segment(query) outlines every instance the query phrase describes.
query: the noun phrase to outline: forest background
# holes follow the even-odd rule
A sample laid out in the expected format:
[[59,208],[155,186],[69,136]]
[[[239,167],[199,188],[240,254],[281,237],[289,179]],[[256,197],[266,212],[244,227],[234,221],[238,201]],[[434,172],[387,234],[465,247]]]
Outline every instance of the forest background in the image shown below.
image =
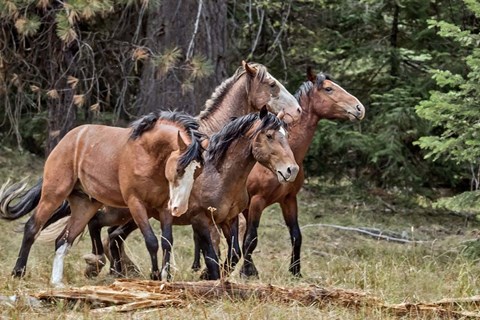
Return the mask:
[[305,164],[308,176],[318,176],[335,181],[346,178],[368,187],[395,188],[428,195],[434,190],[451,190],[460,195],[449,200],[460,207],[475,206],[479,203],[480,172],[480,1],[424,0],[300,0],[296,1],[224,0],[72,0],[65,2],[50,0],[1,0],[0,6],[0,141],[3,148],[18,149],[45,157],[66,132],[79,124],[96,123],[123,126],[140,115],[159,109],[175,109],[197,114],[218,84],[231,75],[243,60],[260,62],[294,94],[304,80],[307,67],[326,72],[346,89],[358,97],[367,108],[366,119],[359,124],[321,121]]

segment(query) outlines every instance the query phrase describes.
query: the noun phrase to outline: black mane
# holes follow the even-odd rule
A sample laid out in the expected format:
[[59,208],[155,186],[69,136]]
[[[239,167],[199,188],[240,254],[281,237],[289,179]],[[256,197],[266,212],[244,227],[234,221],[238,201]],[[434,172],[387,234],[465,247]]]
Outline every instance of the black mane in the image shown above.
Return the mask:
[[179,158],[178,163],[179,169],[181,170],[185,169],[191,161],[195,160],[202,164],[203,164],[203,159],[202,155],[203,149],[201,146],[201,140],[205,137],[198,131],[199,125],[195,118],[183,112],[169,111],[164,111],[160,112],[152,112],[131,123],[132,131],[130,139],[134,140],[139,138],[143,133],[152,129],[158,120],[166,120],[180,125],[186,133],[190,136],[191,142],[183,155]]
[[206,161],[211,162],[216,166],[222,161],[229,147],[234,141],[243,136],[249,131],[257,120],[261,120],[261,122],[257,129],[248,137],[249,139],[260,131],[268,130],[272,129],[277,131],[281,126],[286,127],[285,123],[272,113],[268,112],[262,119],[259,113],[253,113],[237,118],[232,119],[222,130],[212,136],[210,140],[206,155]]

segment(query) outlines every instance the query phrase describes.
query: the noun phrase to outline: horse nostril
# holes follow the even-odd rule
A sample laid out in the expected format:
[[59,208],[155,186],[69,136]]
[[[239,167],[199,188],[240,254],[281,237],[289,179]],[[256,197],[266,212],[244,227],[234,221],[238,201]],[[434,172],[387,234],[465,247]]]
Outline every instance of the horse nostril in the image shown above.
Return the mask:
[[300,115],[302,113],[302,109],[301,108],[297,108],[297,111]]
[[362,110],[361,106],[357,104],[356,107],[357,111],[361,112]]
[[287,172],[290,176],[291,174],[291,169],[289,166],[287,169]]

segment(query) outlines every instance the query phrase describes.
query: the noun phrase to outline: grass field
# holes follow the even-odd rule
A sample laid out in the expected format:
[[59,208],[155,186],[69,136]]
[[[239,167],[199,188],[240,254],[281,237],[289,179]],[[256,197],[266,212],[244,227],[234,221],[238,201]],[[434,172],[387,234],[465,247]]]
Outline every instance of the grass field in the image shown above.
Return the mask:
[[[428,302],[447,298],[466,297],[480,294],[480,223],[474,218],[442,210],[434,210],[426,198],[389,190],[362,190],[347,181],[339,184],[321,183],[312,178],[306,185],[300,196],[300,224],[303,228],[302,267],[303,278],[293,279],[288,272],[290,257],[290,239],[278,206],[269,207],[264,213],[259,231],[259,245],[254,255],[260,278],[248,282],[294,287],[314,285],[330,288],[334,287],[364,291],[377,297],[390,304],[408,302]],[[261,302],[253,298],[242,301],[224,299],[205,302],[192,299],[187,307],[146,310],[125,314],[107,314],[104,319],[189,319],[397,319],[380,308],[347,308],[334,304],[323,306],[304,306],[298,303],[286,304]],[[54,255],[53,244],[34,244],[29,260],[26,279],[20,280],[11,278],[10,273],[16,259],[22,236],[17,230],[22,228],[18,222],[0,221],[0,295],[7,296],[16,294],[21,296],[48,288],[52,261]],[[81,304],[71,305],[59,303],[34,307],[24,303],[11,304],[4,301],[0,303],[1,318],[74,319],[91,317],[88,305]],[[72,286],[111,284],[115,280],[104,270],[97,279],[86,279],[83,275],[84,262],[82,255],[89,252],[90,243],[87,232],[66,257],[65,282]],[[1,148],[0,153],[0,182],[4,183],[8,177],[17,180],[30,175],[33,180],[41,174],[42,160]],[[174,227],[174,281],[195,281],[200,276],[190,271],[193,254],[191,227]],[[375,239],[352,231],[345,231],[317,224],[330,224],[354,227],[369,227],[402,234],[410,239],[426,241],[418,244],[402,244]],[[150,263],[141,235],[137,231],[127,242],[127,251],[140,267],[144,278],[148,278]],[[238,276],[238,268],[229,279],[233,282],[247,283]],[[465,306],[466,310],[475,311],[475,307]],[[154,229],[159,230],[158,222],[154,221]],[[437,319],[434,315],[421,318]]]

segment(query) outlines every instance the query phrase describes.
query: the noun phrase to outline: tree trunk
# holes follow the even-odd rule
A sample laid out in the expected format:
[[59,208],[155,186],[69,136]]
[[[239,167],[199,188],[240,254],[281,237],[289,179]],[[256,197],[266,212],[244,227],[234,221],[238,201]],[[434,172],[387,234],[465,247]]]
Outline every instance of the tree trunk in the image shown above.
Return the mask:
[[[74,88],[68,84],[68,76],[73,76],[76,69],[75,56],[78,50],[78,46],[74,43],[67,45],[56,35],[55,28],[52,27],[48,32],[48,40],[50,44],[48,47],[48,59],[44,60],[48,76],[48,82],[51,88],[48,95],[47,106],[48,121],[47,128],[48,133],[45,150],[45,156],[48,156],[53,149],[65,135],[69,131],[75,126],[76,116],[76,107],[74,104]],[[55,10],[50,10],[47,18],[52,26],[55,24]]]
[[391,30],[390,41],[391,48],[390,63],[391,67],[390,74],[394,83],[396,82],[396,78],[399,74],[399,68],[398,45],[398,34],[399,14],[400,8],[396,1],[394,4],[394,8],[392,24]]
[[[156,67],[152,58],[145,67],[142,75],[139,104],[137,110],[139,115],[158,110],[172,109],[183,110],[192,114],[196,114],[203,109],[204,102],[208,99],[215,88],[227,76],[225,56],[226,49],[227,0],[199,0],[195,1],[175,0],[164,0],[158,8],[150,11],[147,22],[147,46],[156,54],[161,54],[176,47],[181,50],[180,60],[166,74]],[[193,56],[203,56],[210,61],[213,67],[213,71],[209,76],[195,79],[188,85],[191,74],[189,67],[189,62]]]

